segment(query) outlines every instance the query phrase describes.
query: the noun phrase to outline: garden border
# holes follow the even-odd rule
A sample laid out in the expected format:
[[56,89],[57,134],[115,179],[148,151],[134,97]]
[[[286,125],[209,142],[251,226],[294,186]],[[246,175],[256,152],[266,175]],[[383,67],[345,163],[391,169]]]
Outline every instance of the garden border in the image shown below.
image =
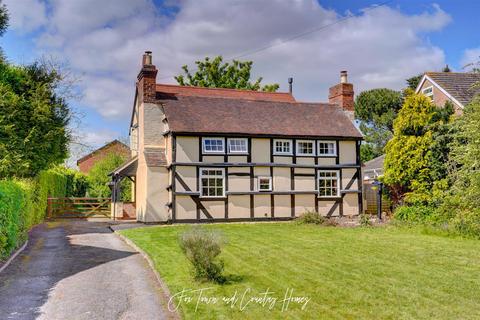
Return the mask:
[[151,270],[154,274],[160,287],[162,290],[162,295],[165,300],[165,305],[164,305],[166,312],[172,319],[178,320],[182,319],[181,315],[177,311],[173,312],[168,309],[168,303],[172,296],[167,286],[156,269],[155,268],[153,261],[146,252],[145,252],[140,248],[132,241],[123,235],[118,232],[119,231],[114,230],[113,233],[115,234],[129,246],[142,255],[147,262]]
[[24,251],[24,250],[27,246],[29,241],[28,242],[28,238],[23,245],[13,253],[10,257],[4,264],[0,266],[0,273],[7,268],[20,253]]

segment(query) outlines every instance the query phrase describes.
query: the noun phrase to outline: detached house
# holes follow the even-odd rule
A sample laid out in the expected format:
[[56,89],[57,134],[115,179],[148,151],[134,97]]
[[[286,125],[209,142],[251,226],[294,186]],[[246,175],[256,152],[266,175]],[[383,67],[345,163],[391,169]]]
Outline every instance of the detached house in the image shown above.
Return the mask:
[[416,93],[421,93],[431,98],[435,105],[441,107],[448,101],[452,102],[454,106],[456,115],[463,113],[463,108],[472,100],[475,95],[480,93],[480,88],[474,85],[480,82],[480,73],[469,73],[447,72],[426,72],[423,76],[416,89]]
[[152,63],[152,53],[146,51],[138,78],[130,128],[132,159],[112,173],[114,185],[117,192],[120,179],[128,177],[134,182],[134,196],[137,220],[145,222],[189,222],[291,219],[307,211],[316,211],[325,216],[355,215],[362,212],[362,197],[359,149],[362,136],[350,120],[353,109],[353,85],[347,82],[347,72],[342,72],[340,83],[330,88],[329,103],[305,103],[296,101],[291,93],[273,93],[241,90],[188,87],[156,83],[157,69]]

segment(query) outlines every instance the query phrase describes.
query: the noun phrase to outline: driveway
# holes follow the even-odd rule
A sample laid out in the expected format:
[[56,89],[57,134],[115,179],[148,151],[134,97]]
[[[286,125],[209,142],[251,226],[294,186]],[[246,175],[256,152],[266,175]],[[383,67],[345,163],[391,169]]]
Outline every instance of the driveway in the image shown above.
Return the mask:
[[167,313],[163,307],[161,292],[153,273],[141,255],[137,253],[111,232],[106,221],[71,220],[45,223],[34,228],[31,232],[28,246],[0,275],[0,319],[166,319]]

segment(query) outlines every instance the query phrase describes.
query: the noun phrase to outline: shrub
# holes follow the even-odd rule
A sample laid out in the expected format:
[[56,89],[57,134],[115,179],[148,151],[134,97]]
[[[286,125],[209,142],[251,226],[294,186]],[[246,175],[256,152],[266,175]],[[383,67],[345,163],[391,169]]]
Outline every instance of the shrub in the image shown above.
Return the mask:
[[56,169],[42,171],[35,179],[28,179],[20,180],[16,179],[4,180],[0,180],[0,259],[8,257],[12,251],[16,249],[27,237],[27,233],[31,227],[43,221],[47,207],[47,197],[65,197],[67,192],[68,180],[67,175]]
[[370,220],[370,215],[368,214],[362,214],[361,213],[359,222],[361,226],[366,227],[371,226],[372,224]]
[[297,222],[303,224],[324,224],[328,219],[322,216],[317,212],[311,211],[305,211],[301,216],[296,219]]
[[435,215],[435,208],[423,205],[410,206],[401,206],[396,209],[394,213],[394,218],[401,221],[408,222],[423,222],[430,221]]
[[[90,196],[95,197],[111,197],[111,191],[107,183],[111,181],[110,173],[124,163],[126,159],[124,156],[114,153],[110,153],[104,158],[97,162],[91,169],[88,175],[88,179],[89,185],[88,192]],[[123,201],[130,201],[131,197],[131,183],[128,179],[124,179],[121,184],[121,197]]]
[[187,258],[193,264],[196,279],[204,279],[220,283],[225,282],[225,278],[222,274],[224,269],[224,264],[222,260],[218,258],[225,241],[224,237],[218,232],[196,226],[185,232],[181,235],[179,240],[180,246]]

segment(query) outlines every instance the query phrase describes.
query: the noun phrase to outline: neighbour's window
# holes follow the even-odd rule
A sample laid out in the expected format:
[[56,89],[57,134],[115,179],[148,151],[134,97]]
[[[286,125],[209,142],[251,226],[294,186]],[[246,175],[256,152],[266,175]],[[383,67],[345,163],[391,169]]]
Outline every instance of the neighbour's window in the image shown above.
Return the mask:
[[334,141],[319,141],[318,144],[317,154],[320,156],[335,156],[336,154],[336,142]]
[[433,86],[432,86],[422,89],[422,93],[427,97],[430,97],[433,101]]
[[292,140],[283,140],[278,139],[274,140],[274,154],[281,155],[292,155]]
[[339,196],[339,173],[340,172],[336,171],[318,170],[318,187],[319,197],[335,197]]
[[298,141],[297,142],[297,155],[314,155],[315,153],[315,145],[313,141],[300,140]]
[[271,177],[267,177],[263,176],[264,177],[258,177],[258,191],[271,191],[272,189],[272,181]]
[[200,168],[201,190],[201,197],[225,197],[224,187],[224,183],[225,177],[223,168]]
[[222,138],[203,138],[203,151],[206,153],[224,153],[225,148],[224,147],[224,139]]
[[231,153],[247,153],[248,151],[248,140],[245,138],[230,138],[232,139],[228,139],[228,152]]

